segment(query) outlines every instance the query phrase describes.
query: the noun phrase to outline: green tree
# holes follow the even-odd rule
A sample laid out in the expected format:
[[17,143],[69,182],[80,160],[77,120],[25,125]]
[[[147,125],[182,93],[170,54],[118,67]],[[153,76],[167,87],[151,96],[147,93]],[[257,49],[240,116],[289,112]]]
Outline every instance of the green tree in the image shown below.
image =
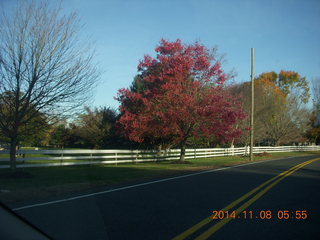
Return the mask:
[[[48,119],[46,115],[37,110],[34,106],[29,106],[29,110],[24,116],[20,118],[20,123],[17,134],[17,142],[20,142],[26,145],[40,145],[45,133],[49,127]],[[10,143],[11,135],[14,130],[14,120],[15,116],[11,108],[14,103],[15,99],[13,92],[5,92],[0,95],[0,129],[1,141]]]
[[115,127],[116,121],[118,116],[116,111],[110,108],[105,107],[97,108],[93,110],[85,106],[85,113],[79,115],[77,122],[78,128],[78,134],[90,147],[96,148],[111,147],[112,143],[111,139],[115,137]]
[[50,139],[49,144],[54,146],[57,147],[64,148],[64,147],[67,143],[69,136],[69,129],[67,128],[65,123],[61,123],[54,126],[50,134]]

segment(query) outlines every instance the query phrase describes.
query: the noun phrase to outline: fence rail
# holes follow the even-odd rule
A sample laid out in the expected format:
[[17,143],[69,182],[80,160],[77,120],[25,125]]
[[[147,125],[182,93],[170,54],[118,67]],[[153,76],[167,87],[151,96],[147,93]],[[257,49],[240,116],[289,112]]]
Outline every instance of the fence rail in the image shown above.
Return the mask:
[[[17,150],[17,167],[34,167],[57,166],[75,165],[94,164],[109,164],[132,163],[169,160],[178,160],[180,155],[180,149],[170,149],[168,150],[159,151],[151,150]],[[215,157],[224,156],[228,156],[245,155],[249,154],[249,147],[241,147],[239,148],[213,148],[191,149],[186,149],[186,159]],[[267,153],[278,152],[311,151],[320,151],[320,146],[281,146],[277,147],[254,147],[253,152],[258,153],[269,152]],[[0,151],[0,168],[9,168],[9,150],[4,151]]]

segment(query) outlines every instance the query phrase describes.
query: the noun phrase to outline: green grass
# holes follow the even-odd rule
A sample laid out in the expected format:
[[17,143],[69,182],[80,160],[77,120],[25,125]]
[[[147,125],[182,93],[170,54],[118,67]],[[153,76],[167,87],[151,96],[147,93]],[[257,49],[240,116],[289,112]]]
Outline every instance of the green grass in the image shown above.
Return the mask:
[[[57,163],[61,163],[61,161],[62,160],[27,160],[25,161],[17,161],[17,165],[28,164],[42,164]],[[92,160],[88,159],[80,159],[76,160],[63,160],[62,162],[65,163],[83,162],[89,162]],[[10,162],[8,161],[2,161],[1,160],[0,165],[10,165]],[[95,161],[94,159],[93,161]]]
[[[0,169],[0,200],[8,204],[27,201],[49,199],[79,192],[83,192],[91,190],[98,190],[107,186],[133,183],[157,178],[184,174],[190,172],[200,171],[238,164],[248,162],[248,158],[236,156],[234,157],[221,157],[209,158],[191,159],[189,164],[178,164],[172,161],[168,161],[144,163],[130,164],[106,165],[101,164],[77,166],[53,167],[29,168],[18,169],[17,173],[14,176],[9,169]],[[292,153],[275,153],[262,157],[255,157],[255,161],[285,157],[312,154],[316,153],[298,152]]]

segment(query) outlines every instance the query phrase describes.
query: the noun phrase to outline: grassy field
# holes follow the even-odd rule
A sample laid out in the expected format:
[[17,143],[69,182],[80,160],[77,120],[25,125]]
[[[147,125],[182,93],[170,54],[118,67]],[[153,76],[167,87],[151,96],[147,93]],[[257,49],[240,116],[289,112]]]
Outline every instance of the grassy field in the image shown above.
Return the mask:
[[[249,161],[248,158],[237,156],[232,157],[221,157],[193,159],[187,164],[181,164],[171,161],[132,164],[104,165],[100,164],[77,166],[53,167],[30,168],[20,169],[14,174],[8,169],[0,169],[0,201],[8,204],[12,204],[20,202],[38,201],[57,198],[62,196],[76,194],[82,192],[95,191],[110,186],[116,186],[124,184],[129,184],[157,178],[184,174],[191,172],[200,171],[244,163]],[[315,154],[315,152],[293,152],[289,153],[273,153],[266,156],[256,156],[255,161],[302,155]]]

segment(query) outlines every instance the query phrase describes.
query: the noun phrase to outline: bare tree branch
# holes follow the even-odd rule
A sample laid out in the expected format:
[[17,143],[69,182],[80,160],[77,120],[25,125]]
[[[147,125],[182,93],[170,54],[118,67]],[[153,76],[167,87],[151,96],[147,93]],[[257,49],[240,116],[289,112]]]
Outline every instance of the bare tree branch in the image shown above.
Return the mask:
[[79,30],[79,21],[75,12],[68,15],[61,15],[60,8],[50,8],[47,3],[31,4],[24,3],[17,6],[15,13],[11,16],[2,15],[0,24],[0,124],[1,132],[11,139],[12,149],[17,143],[20,126],[28,123],[40,112],[49,119],[71,115],[85,104],[92,95],[92,91],[96,85],[99,74],[96,67],[93,63],[93,53],[88,45],[81,43],[77,37]]

